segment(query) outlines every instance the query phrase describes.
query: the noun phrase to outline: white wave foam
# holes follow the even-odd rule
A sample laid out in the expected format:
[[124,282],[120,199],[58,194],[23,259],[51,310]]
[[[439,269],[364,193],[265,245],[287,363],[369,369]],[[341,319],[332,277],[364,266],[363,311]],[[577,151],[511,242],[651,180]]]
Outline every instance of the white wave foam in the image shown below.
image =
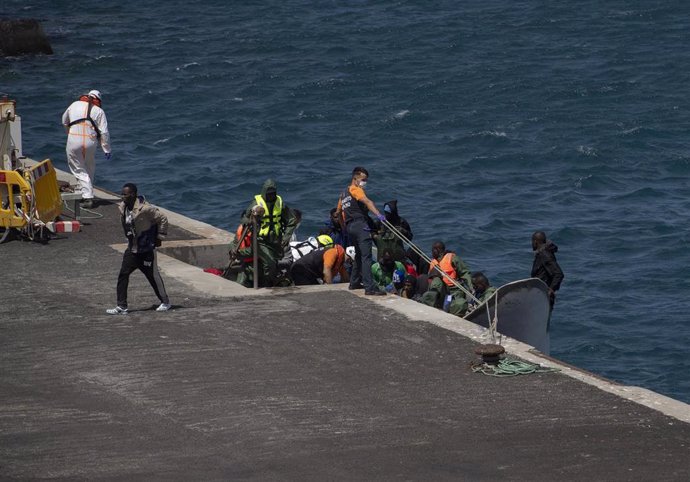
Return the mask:
[[393,118],[397,119],[401,119],[405,117],[410,114],[410,111],[408,110],[401,110],[393,115]]
[[581,145],[577,147],[577,151],[587,156],[595,157],[599,156],[595,148]]
[[160,139],[154,142],[153,145],[156,145],[165,143],[169,141],[171,139],[169,138],[163,138],[165,139]]
[[579,189],[583,187],[582,186],[583,181],[587,180],[592,178],[593,176],[591,174],[586,176],[580,177],[578,179],[575,183],[575,188]]
[[506,132],[494,130],[486,130],[475,134],[473,135],[477,136],[488,137],[507,138],[507,136]]
[[201,65],[197,62],[190,62],[192,63],[187,63],[182,65],[181,67],[177,67],[176,70],[176,71],[180,71],[182,69],[186,69],[190,67],[196,66],[200,66]]

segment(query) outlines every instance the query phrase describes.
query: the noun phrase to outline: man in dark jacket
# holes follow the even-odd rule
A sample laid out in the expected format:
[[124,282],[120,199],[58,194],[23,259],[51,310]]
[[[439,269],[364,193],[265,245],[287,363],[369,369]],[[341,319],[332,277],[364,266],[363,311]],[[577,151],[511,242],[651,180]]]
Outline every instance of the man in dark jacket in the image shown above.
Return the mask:
[[551,308],[552,310],[555,302],[555,293],[560,287],[561,283],[564,278],[564,275],[556,259],[555,254],[558,248],[552,241],[548,240],[545,233],[541,231],[533,232],[532,239],[532,248],[535,254],[533,265],[531,272],[531,276],[541,279],[549,288],[549,295]]
[[145,201],[143,197],[138,197],[136,184],[128,183],[123,186],[121,194],[122,202],[119,206],[121,221],[125,234],[128,239],[128,246],[123,256],[122,264],[117,283],[117,304],[115,308],[105,310],[108,314],[117,315],[128,313],[127,295],[129,278],[132,272],[138,269],[144,274],[154,290],[161,303],[155,311],[168,311],[171,307],[163,282],[157,267],[155,252],[155,248],[161,246],[161,241],[167,233],[168,222],[167,217],[154,206]]

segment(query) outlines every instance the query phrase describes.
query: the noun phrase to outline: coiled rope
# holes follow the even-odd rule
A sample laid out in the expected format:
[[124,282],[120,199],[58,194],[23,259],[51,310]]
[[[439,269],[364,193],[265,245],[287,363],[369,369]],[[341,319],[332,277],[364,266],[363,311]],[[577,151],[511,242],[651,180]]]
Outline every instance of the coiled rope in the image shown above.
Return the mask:
[[515,359],[503,358],[496,364],[483,363],[478,361],[473,363],[471,366],[473,373],[481,373],[489,376],[500,377],[509,377],[537,373],[544,373],[559,372],[560,370],[556,368],[547,367]]

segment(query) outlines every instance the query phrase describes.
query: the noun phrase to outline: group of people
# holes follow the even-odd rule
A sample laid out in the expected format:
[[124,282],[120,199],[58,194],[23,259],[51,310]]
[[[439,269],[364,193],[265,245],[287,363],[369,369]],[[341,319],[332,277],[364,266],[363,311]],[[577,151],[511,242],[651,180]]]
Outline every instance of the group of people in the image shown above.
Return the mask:
[[[399,215],[396,200],[385,203],[381,211],[367,195],[365,189],[370,175],[364,167],[355,167],[352,172],[350,184],[344,189],[324,226],[317,235],[301,242],[294,239],[294,234],[301,220],[301,212],[290,208],[279,195],[275,181],[267,180],[244,212],[235,238],[230,247],[230,265],[223,275],[246,286],[252,286],[257,275],[257,286],[311,285],[348,282],[350,290],[363,289],[365,295],[378,296],[390,293],[415,300],[459,316],[463,315],[491,297],[496,291],[482,271],[471,273],[465,262],[439,240],[432,245],[430,263],[410,245],[413,235],[410,224]],[[555,258],[556,245],[547,239],[544,232],[533,233],[532,242],[535,258],[531,275],[540,278],[548,285],[551,305],[563,279],[563,273]],[[252,241],[255,235],[258,272],[254,273],[254,251]],[[375,245],[378,259],[372,259]],[[256,226],[257,233],[252,232],[252,225]]]
[[[246,286],[264,286],[329,284],[337,282],[349,283],[349,290],[363,289],[365,295],[379,296],[391,293],[442,309],[460,317],[491,297],[496,291],[482,272],[471,273],[465,262],[439,240],[432,245],[430,261],[411,246],[413,234],[409,223],[399,215],[396,199],[385,203],[381,212],[364,191],[370,175],[364,167],[354,167],[349,185],[343,190],[321,232],[305,241],[295,240],[295,232],[301,220],[301,212],[288,206],[280,196],[275,181],[268,179],[244,212],[230,248],[230,263],[222,275]],[[139,196],[135,184],[127,183],[122,188],[120,210],[122,227],[129,242],[123,257],[117,285],[117,306],[106,311],[111,314],[126,314],[129,275],[137,268],[143,272],[160,301],[157,311],[168,311],[171,306],[156,264],[155,250],[167,233],[167,217]],[[95,152],[99,144],[107,160],[112,156],[108,128],[100,91],[92,90],[71,104],[61,117],[68,136],[66,151],[69,168],[78,181],[82,196],[82,207],[93,207],[93,180],[95,172]],[[551,308],[564,275],[555,257],[558,248],[540,230],[532,235],[532,247],[535,253],[531,276],[540,278],[548,285]],[[374,244],[377,248],[378,260],[373,259]]]

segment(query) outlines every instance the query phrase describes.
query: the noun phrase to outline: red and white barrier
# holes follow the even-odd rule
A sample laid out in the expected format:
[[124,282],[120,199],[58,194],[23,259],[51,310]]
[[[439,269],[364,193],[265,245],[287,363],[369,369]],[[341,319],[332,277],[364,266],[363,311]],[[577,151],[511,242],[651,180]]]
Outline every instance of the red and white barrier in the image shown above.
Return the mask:
[[79,232],[81,229],[81,225],[79,221],[57,221],[55,222],[50,222],[46,223],[46,228],[50,231],[54,233],[64,233]]

